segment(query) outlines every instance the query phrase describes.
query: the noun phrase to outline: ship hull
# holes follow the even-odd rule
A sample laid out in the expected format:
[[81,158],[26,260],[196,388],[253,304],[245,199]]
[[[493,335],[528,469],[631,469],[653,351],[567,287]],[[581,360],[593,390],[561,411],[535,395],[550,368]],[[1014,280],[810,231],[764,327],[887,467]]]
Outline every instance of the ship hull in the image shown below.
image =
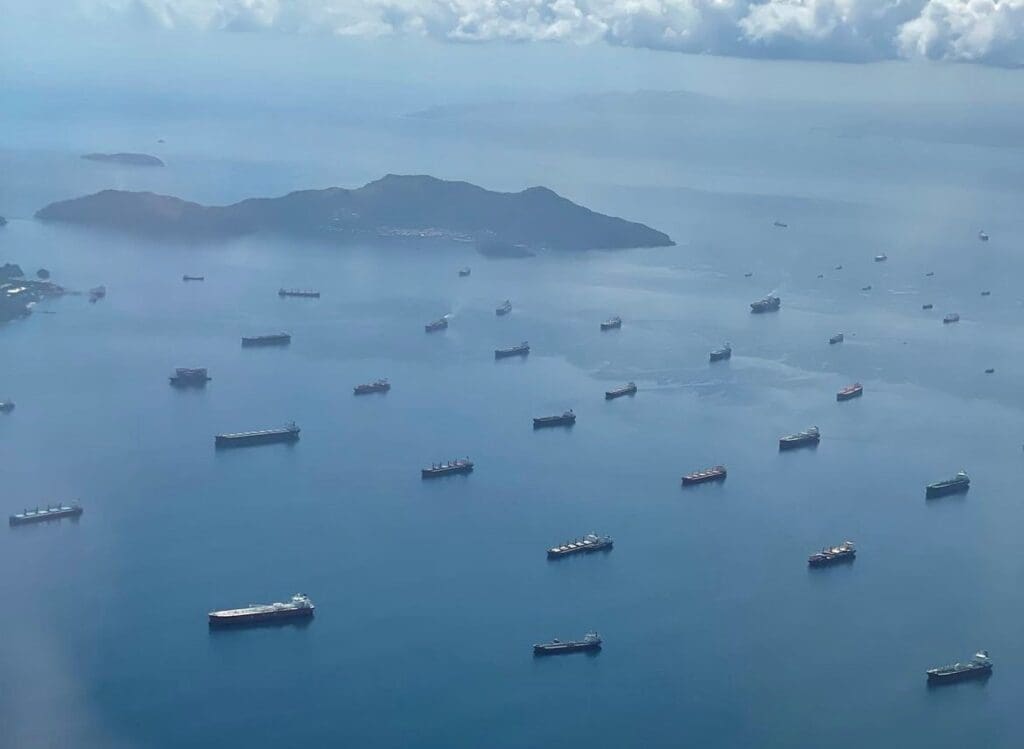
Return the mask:
[[616,329],[620,329],[622,326],[621,322],[619,323],[601,323],[600,328],[602,331],[606,331]]
[[214,445],[218,448],[230,448],[279,443],[292,443],[299,440],[299,432],[272,432],[264,434],[240,435],[216,435]]
[[82,508],[67,508],[69,509],[60,510],[27,516],[19,516],[15,515],[9,516],[9,526],[15,526],[59,520],[63,518],[76,518],[82,515]]
[[563,426],[573,426],[576,421],[575,417],[542,417],[533,419],[533,425],[534,429]]
[[992,667],[990,665],[986,667],[946,673],[936,673],[930,672],[927,674],[929,686],[937,686],[971,680],[985,679],[992,675]]
[[600,651],[602,647],[600,643],[560,643],[558,644],[534,645],[533,652],[535,656],[546,656],[561,655],[580,652],[595,652]]
[[810,558],[807,564],[811,567],[824,567],[853,562],[855,559],[855,553],[849,553],[825,558]]
[[779,451],[791,450],[806,447],[816,447],[820,441],[820,437],[806,437],[808,438],[792,439],[782,438],[779,442]]
[[726,479],[726,472],[722,472],[706,476],[686,476],[682,477],[682,485],[685,486],[695,485],[705,483],[723,481]]
[[605,393],[605,400],[612,400],[629,395],[633,395],[636,393],[636,389],[627,389],[629,390],[609,391]]
[[275,337],[273,338],[242,338],[242,347],[288,346],[291,341],[291,337]]
[[229,616],[220,616],[216,612],[208,615],[209,627],[218,629],[227,628],[233,628],[292,622],[298,620],[308,620],[314,617],[314,609],[304,608],[299,608],[292,610],[278,611]]
[[470,474],[473,470],[474,466],[454,466],[456,467],[436,468],[427,468],[421,469],[421,477],[424,479],[429,479],[452,475],[463,474]]
[[574,549],[564,551],[548,550],[547,555],[548,559],[559,559],[571,556],[593,553],[601,551],[610,551],[613,547],[613,542],[610,541],[580,546]]
[[960,494],[968,492],[970,486],[969,483],[956,483],[958,484],[935,486],[934,485],[926,487],[926,498],[933,498],[956,494]]
[[172,376],[169,379],[171,386],[182,388],[193,387],[205,387],[208,381],[209,381],[213,378],[208,377],[204,378],[180,378]]
[[529,353],[529,349],[518,349],[514,350],[495,350],[494,355],[494,359],[501,359],[519,356],[524,357],[528,356]]
[[389,391],[390,387],[356,387],[354,390],[354,395],[367,395],[377,393],[384,393]]
[[709,357],[711,362],[727,360],[731,358],[731,351],[729,352],[711,352]]

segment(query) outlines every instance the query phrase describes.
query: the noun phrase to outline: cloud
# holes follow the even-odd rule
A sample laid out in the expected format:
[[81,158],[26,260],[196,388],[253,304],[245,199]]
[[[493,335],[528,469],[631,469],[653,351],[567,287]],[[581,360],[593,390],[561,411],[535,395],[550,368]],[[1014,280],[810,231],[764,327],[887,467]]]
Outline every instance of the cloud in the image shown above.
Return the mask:
[[900,58],[924,58],[1018,66],[1024,64],[1024,0],[82,0],[91,15],[129,15],[166,28],[198,28],[208,30],[269,30],[367,36],[411,34],[458,42],[515,41],[590,43],[600,41],[619,46],[741,56],[861,61]]

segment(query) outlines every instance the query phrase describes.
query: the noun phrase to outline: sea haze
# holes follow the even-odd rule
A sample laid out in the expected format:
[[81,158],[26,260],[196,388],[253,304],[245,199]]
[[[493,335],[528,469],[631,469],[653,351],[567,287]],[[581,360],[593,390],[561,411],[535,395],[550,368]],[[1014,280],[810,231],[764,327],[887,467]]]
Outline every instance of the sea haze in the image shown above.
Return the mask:
[[[18,404],[0,423],[4,511],[77,497],[86,509],[80,521],[12,529],[0,545],[2,744],[14,747],[351,746],[374,747],[814,747],[840,738],[851,746],[1018,747],[1024,739],[1020,523],[1024,367],[1021,184],[1024,155],[1007,134],[1022,90],[1003,72],[980,71],[976,93],[965,92],[948,68],[860,66],[852,93],[849,67],[776,65],[770,98],[731,95],[739,62],[702,60],[677,65],[682,81],[702,80],[692,97],[673,90],[659,68],[660,94],[641,73],[601,91],[595,77],[536,97],[434,81],[413,83],[407,107],[381,98],[363,120],[314,95],[282,116],[214,114],[169,105],[161,121],[113,93],[108,106],[55,115],[29,100],[1,126],[0,257],[78,291],[105,283],[106,299],[69,296],[42,304],[31,318],[0,326],[0,396]],[[147,190],[214,205],[312,187],[356,187],[387,172],[433,175],[508,191],[542,184],[584,206],[664,230],[679,246],[625,251],[545,252],[523,260],[485,260],[466,245],[338,245],[263,235],[213,242],[156,240],[32,220],[42,205],[104,189]],[[311,595],[318,615],[306,626],[209,633],[207,610],[282,599],[298,591]],[[988,682],[928,691],[924,669],[968,656],[987,647],[997,665]],[[212,435],[293,421],[303,429],[298,444],[215,452]],[[600,655],[534,660],[533,642],[581,636],[593,627],[606,639]],[[613,552],[548,563],[547,547],[591,530],[615,537]],[[809,572],[807,554],[848,538],[858,542],[855,564]],[[421,482],[422,465],[468,454],[478,465],[472,476]],[[925,502],[924,485],[966,468],[973,480],[968,495]],[[167,164],[159,170],[82,160],[87,151],[152,153]],[[208,367],[213,379],[203,391],[172,390],[166,376],[184,366]],[[779,454],[777,437],[817,424],[821,447]],[[722,484],[681,489],[681,474],[722,462],[730,471]],[[291,331],[289,348],[241,349],[241,335]],[[530,418],[573,408],[577,426],[533,432]],[[916,121],[912,106],[890,110],[901,89],[935,105]],[[772,291],[783,297],[778,314],[750,315],[748,304]],[[388,376],[388,395],[353,398],[352,385]],[[493,350],[529,340],[529,358],[494,361]],[[278,287],[318,288],[321,299],[279,299]],[[603,391],[633,379],[638,395],[606,402]],[[864,397],[837,404],[835,391],[859,380]],[[973,131],[964,113],[981,100],[986,126]],[[707,352],[729,341],[733,359],[710,366]],[[449,330],[427,336],[423,324],[449,313]],[[938,128],[936,111],[961,112],[954,127]],[[619,313],[622,330],[600,333],[599,322]],[[514,312],[497,318],[494,307],[508,297]]]

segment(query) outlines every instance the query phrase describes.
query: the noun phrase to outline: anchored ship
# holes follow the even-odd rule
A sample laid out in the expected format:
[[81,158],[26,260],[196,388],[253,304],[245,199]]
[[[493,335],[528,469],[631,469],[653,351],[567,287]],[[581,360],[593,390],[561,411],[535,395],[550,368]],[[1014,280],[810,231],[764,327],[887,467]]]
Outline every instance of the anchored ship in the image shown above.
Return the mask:
[[928,684],[933,685],[950,683],[972,679],[985,678],[991,675],[993,665],[986,650],[980,650],[975,654],[973,659],[965,663],[959,662],[926,670]]
[[203,281],[205,280],[204,276],[194,276],[185,274],[182,278],[183,282],[199,281]]
[[101,285],[102,286],[95,287],[89,290],[89,300],[92,304],[105,297],[107,292],[106,287]]
[[842,343],[845,339],[844,333],[838,333],[833,335],[829,339],[829,344],[835,344]]
[[548,643],[534,644],[533,651],[535,656],[553,655],[587,651],[599,651],[602,646],[602,640],[597,632],[588,632],[582,640],[565,642],[555,639]]
[[979,231],[978,236],[979,240],[985,242],[989,241],[989,236],[986,232],[982,230],[983,231]]
[[949,313],[944,316],[943,321],[944,324],[955,323],[959,321],[960,317],[958,313]]
[[606,400],[612,400],[623,396],[636,394],[638,388],[634,382],[630,382],[625,385],[605,392],[605,396]]
[[995,369],[993,368],[986,368],[985,371],[986,374],[991,374],[995,372]]
[[721,481],[725,479],[727,475],[727,468],[723,465],[716,466],[687,474],[682,477],[682,485],[685,486],[714,481]]
[[934,304],[930,303],[927,303],[922,305],[922,309],[925,310],[929,310],[933,309]]
[[315,607],[309,597],[303,594],[296,594],[287,602],[277,602],[269,604],[251,604],[247,607],[209,612],[208,619],[210,627],[220,627],[250,625],[262,623],[286,621],[296,619],[308,619],[314,616]]
[[391,386],[387,379],[382,378],[369,383],[358,385],[354,387],[354,395],[361,395],[382,392],[386,392],[390,390]]
[[280,346],[289,345],[291,341],[291,335],[287,333],[278,333],[248,337],[242,337],[242,347],[273,346]]
[[982,291],[981,291],[980,295],[984,297],[986,296],[990,296],[992,291],[988,290],[984,290]]
[[176,368],[174,374],[168,378],[172,385],[178,387],[202,387],[213,378],[208,376],[208,370],[205,368]]
[[804,431],[782,437],[779,441],[779,449],[783,450],[796,448],[804,446],[817,445],[820,441],[820,433],[818,427],[814,426]]
[[710,352],[710,361],[712,362],[730,359],[732,352],[731,345],[727,343],[721,348]]
[[467,458],[451,460],[443,463],[433,464],[428,468],[421,469],[421,475],[423,479],[438,477],[455,474],[467,474],[472,472],[474,468],[474,463]]
[[872,286],[871,285],[867,285],[861,288],[862,291],[868,291],[872,290]]
[[504,316],[509,314],[512,310],[512,305],[510,300],[506,300],[496,308],[495,313],[498,316]]
[[0,401],[0,412],[4,413],[8,413],[14,410],[15,406],[15,402],[7,400],[9,401]]
[[81,515],[83,510],[79,504],[75,503],[70,505],[61,504],[53,505],[48,505],[44,508],[37,507],[31,510],[26,509],[19,513],[9,516],[9,525],[12,526],[59,519],[66,517],[77,517]]
[[235,433],[219,434],[215,436],[215,444],[216,448],[238,447],[283,442],[296,442],[299,438],[300,428],[293,422],[281,428]]
[[784,222],[778,220],[774,220],[773,225],[776,227],[783,228],[787,228],[788,224]]
[[548,558],[558,558],[604,550],[610,550],[613,546],[613,539],[609,536],[599,536],[595,534],[587,534],[583,538],[568,542],[548,549],[547,554]]
[[494,352],[495,359],[499,359],[516,356],[527,356],[530,352],[530,345],[525,341],[518,345],[503,349],[496,349]]
[[467,267],[462,267],[458,272],[459,277],[468,277],[471,273],[471,268]]
[[882,253],[875,256],[874,259],[875,262],[883,262],[887,260],[888,259],[886,254]]
[[781,305],[781,300],[779,296],[770,295],[749,305],[752,313],[762,313],[772,311],[777,311]]
[[425,325],[425,331],[429,333],[434,331],[443,330],[448,327],[448,319],[446,315]]
[[533,425],[534,429],[547,427],[562,426],[571,426],[575,424],[576,420],[576,416],[571,409],[563,412],[562,414],[535,418],[533,420]]
[[295,297],[320,298],[321,294],[319,291],[312,290],[288,289],[281,288],[278,292],[279,297]]
[[814,553],[808,557],[808,564],[813,567],[820,566],[825,566],[836,563],[846,561],[852,561],[855,557],[856,551],[853,541],[845,541],[837,546],[824,548],[819,552]]
[[836,401],[845,401],[862,395],[863,391],[863,386],[859,383],[854,383],[839,390],[836,395]]
[[926,488],[926,498],[933,498],[951,494],[968,492],[970,485],[970,479],[968,475],[965,471],[961,470],[952,478],[928,484]]
[[622,328],[622,319],[618,316],[614,316],[600,323],[600,329],[603,331]]

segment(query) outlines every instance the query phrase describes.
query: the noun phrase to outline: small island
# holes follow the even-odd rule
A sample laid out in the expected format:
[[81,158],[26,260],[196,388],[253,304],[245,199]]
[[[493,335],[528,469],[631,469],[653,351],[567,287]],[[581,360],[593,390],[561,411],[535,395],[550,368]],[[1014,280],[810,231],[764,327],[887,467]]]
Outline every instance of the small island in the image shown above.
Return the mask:
[[429,176],[389,175],[356,189],[334,188],[293,192],[282,197],[249,199],[227,206],[208,206],[154,193],[109,190],[48,205],[36,213],[37,219],[78,224],[151,236],[217,239],[262,232],[296,236],[309,235],[347,240],[387,239],[398,241],[475,243],[486,255],[527,256],[534,250],[584,250],[674,246],[669,236],[646,225],[591,211],[543,187],[532,187],[515,193],[494,192],[462,181],[448,181]]
[[0,323],[29,315],[33,306],[44,298],[58,296],[65,294],[65,289],[47,280],[33,280],[25,278],[22,268],[18,264],[6,263],[0,266]]
[[120,152],[118,153],[94,153],[84,154],[81,158],[87,160],[135,166],[141,166],[162,167],[166,164],[159,158],[148,154]]

